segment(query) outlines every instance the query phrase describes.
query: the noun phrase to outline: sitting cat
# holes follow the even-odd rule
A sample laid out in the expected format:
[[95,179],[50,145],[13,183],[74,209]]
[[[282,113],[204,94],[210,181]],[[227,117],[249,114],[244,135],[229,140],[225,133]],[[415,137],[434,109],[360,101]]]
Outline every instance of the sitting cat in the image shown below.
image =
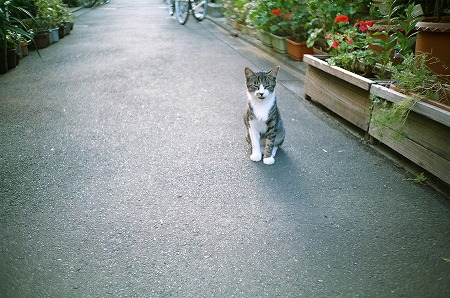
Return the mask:
[[248,92],[247,109],[243,119],[248,131],[246,140],[251,146],[252,152],[250,158],[253,161],[260,161],[262,157],[265,164],[270,165],[275,162],[274,157],[277,151],[278,147],[282,145],[285,135],[285,130],[277,105],[274,91],[276,84],[276,77],[280,67],[278,66],[268,72],[261,71],[256,73],[247,67],[244,70]]

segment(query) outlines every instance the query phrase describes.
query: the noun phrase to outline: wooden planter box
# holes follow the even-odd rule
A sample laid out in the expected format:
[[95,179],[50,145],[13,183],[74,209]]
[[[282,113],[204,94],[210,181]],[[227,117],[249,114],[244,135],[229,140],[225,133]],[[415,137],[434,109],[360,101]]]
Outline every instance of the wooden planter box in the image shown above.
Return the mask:
[[376,82],[335,66],[331,66],[324,60],[327,56],[304,55],[303,61],[308,64],[305,85],[305,98],[319,103],[361,129],[368,133],[372,107],[372,102],[370,98],[370,86]]
[[[403,128],[404,137],[396,137],[395,131],[388,127],[381,128],[370,124],[369,134],[418,165],[450,185],[450,112],[444,110],[424,102],[418,102],[413,107],[407,118]],[[403,94],[379,85],[372,85],[370,92],[374,95],[393,103],[401,101],[408,97]],[[373,116],[376,116],[379,111],[379,106],[374,105],[373,112]]]

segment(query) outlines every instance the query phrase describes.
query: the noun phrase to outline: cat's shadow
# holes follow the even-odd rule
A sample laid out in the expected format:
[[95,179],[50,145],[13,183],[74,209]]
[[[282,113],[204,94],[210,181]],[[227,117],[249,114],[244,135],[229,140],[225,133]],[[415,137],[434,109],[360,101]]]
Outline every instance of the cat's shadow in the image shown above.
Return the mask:
[[278,151],[275,157],[275,163],[271,165],[265,165],[262,161],[256,162],[252,162],[252,164],[255,168],[255,173],[258,178],[258,182],[265,186],[265,188],[271,190],[267,194],[271,197],[275,197],[281,200],[289,200],[299,195],[299,189],[303,188],[302,184],[309,183],[311,177],[308,177],[307,171],[303,169],[301,160],[294,158],[296,152],[292,152],[292,148],[284,149],[282,146]]
[[289,154],[289,150],[286,150],[282,147],[280,147],[277,152],[275,156],[275,163],[271,165],[266,165],[261,161],[253,163],[261,170],[261,175],[271,178],[273,177],[273,174],[279,172],[280,174],[285,173],[293,173],[302,172],[298,170],[300,166],[297,161],[293,159],[291,155]]

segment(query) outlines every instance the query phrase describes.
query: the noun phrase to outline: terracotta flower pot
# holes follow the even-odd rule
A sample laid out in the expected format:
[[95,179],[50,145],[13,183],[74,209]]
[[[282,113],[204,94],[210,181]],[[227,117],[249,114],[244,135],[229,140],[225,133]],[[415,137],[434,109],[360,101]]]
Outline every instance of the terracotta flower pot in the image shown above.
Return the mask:
[[313,48],[309,48],[306,46],[306,42],[297,42],[288,38],[286,38],[287,52],[288,56],[297,61],[302,61],[303,59],[303,55],[306,54],[312,54],[314,53]]
[[450,18],[445,18],[440,22],[433,22],[430,20],[417,23],[416,28],[418,31],[415,52],[417,54],[426,53],[430,59],[427,59],[427,65],[434,73],[441,75],[450,75],[450,57],[449,53],[450,35]]

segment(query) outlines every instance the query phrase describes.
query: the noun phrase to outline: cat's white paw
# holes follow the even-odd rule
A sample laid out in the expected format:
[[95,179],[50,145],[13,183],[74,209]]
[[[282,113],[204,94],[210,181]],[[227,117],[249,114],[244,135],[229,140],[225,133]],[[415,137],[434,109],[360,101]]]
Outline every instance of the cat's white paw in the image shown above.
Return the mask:
[[250,156],[250,158],[251,160],[256,162],[261,160],[262,156],[261,153],[252,153]]
[[269,158],[264,158],[263,160],[264,164],[269,165],[270,165],[274,164],[275,160],[273,157],[267,157]]

